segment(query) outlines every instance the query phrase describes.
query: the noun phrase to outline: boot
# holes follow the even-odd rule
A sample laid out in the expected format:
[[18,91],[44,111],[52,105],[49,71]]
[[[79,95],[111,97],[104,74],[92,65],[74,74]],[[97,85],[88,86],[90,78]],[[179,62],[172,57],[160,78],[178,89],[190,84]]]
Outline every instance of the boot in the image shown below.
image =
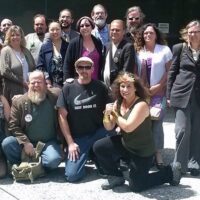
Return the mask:
[[103,190],[107,190],[115,188],[115,187],[123,185],[125,183],[125,179],[124,178],[120,176],[121,177],[115,176],[108,176],[108,178],[105,183],[104,182],[101,186]]

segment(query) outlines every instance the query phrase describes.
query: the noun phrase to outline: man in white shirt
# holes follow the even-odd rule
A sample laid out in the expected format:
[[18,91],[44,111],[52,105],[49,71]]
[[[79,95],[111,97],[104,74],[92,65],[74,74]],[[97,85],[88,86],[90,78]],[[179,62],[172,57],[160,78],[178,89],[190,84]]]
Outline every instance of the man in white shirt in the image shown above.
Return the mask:
[[39,54],[41,46],[42,46],[43,41],[45,37],[45,34],[47,30],[46,18],[45,15],[41,14],[36,14],[33,19],[34,25],[34,33],[30,33],[25,37],[26,41],[26,45],[27,49],[29,49],[34,59],[36,64],[37,64]]
[[111,41],[108,45],[106,51],[106,56],[105,65],[103,71],[103,79],[106,85],[109,87],[117,76],[120,71],[127,71],[132,73],[137,72],[137,68],[135,62],[136,58],[135,57],[135,51],[133,45],[125,40],[124,38],[125,30],[125,26],[123,21],[118,19],[117,20],[113,20],[110,25],[110,35]]

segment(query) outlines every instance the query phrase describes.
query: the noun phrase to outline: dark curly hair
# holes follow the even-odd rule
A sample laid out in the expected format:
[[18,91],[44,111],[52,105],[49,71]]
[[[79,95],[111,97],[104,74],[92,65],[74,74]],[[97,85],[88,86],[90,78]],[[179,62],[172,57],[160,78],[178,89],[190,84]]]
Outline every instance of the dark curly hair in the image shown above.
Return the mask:
[[136,51],[140,51],[145,45],[144,36],[144,32],[149,26],[153,28],[156,34],[156,43],[162,45],[166,45],[167,43],[162,32],[160,31],[154,23],[148,23],[146,24],[141,27],[136,35],[135,41],[135,45]]
[[147,90],[144,86],[142,80],[137,76],[132,73],[123,71],[121,73],[120,71],[117,77],[111,86],[112,90],[112,95],[113,99],[118,100],[122,99],[120,92],[120,84],[124,82],[124,81],[133,82],[134,86],[136,90],[136,92],[135,92],[137,96],[145,100],[149,97],[149,94]]

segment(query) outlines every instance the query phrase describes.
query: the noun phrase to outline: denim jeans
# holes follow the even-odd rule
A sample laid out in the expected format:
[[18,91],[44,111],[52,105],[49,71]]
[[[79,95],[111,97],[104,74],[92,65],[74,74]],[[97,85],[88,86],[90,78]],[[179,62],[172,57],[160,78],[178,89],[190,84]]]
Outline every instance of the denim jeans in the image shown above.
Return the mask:
[[106,136],[109,132],[104,129],[106,128],[101,128],[96,131],[97,132],[92,133],[80,138],[74,138],[74,142],[79,145],[80,151],[79,159],[75,161],[71,161],[68,159],[66,159],[65,166],[65,175],[68,182],[75,182],[81,179],[85,176],[85,167],[84,167],[87,160],[88,160],[89,152],[91,150],[94,143],[96,141]]
[[[62,159],[62,153],[60,145],[55,141],[50,141],[46,143],[41,153],[42,163],[44,167],[49,169],[53,169],[57,168],[60,163]],[[16,138],[12,136],[8,136],[10,137],[5,138],[2,143],[2,148],[5,154],[8,161],[12,164],[19,164],[21,161],[21,157],[22,147],[18,142]]]

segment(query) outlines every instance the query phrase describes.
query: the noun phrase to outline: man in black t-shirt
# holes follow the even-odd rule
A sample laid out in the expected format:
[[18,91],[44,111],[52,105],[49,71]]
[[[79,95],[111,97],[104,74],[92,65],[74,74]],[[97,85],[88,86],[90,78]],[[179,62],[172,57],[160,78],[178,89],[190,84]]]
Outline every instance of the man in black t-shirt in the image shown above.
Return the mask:
[[101,138],[106,136],[108,133],[104,128],[102,123],[103,119],[103,112],[105,108],[106,103],[108,103],[110,99],[109,98],[107,89],[105,85],[101,82],[96,80],[92,80],[91,76],[94,70],[93,62],[90,58],[86,57],[80,57],[75,63],[75,68],[79,78],[65,84],[59,96],[57,103],[59,117],[59,121],[62,132],[68,145],[68,151],[67,149],[68,157],[66,160],[65,173],[66,179],[70,182],[74,182],[80,180],[85,174],[84,164],[87,162],[89,152],[95,141]]

